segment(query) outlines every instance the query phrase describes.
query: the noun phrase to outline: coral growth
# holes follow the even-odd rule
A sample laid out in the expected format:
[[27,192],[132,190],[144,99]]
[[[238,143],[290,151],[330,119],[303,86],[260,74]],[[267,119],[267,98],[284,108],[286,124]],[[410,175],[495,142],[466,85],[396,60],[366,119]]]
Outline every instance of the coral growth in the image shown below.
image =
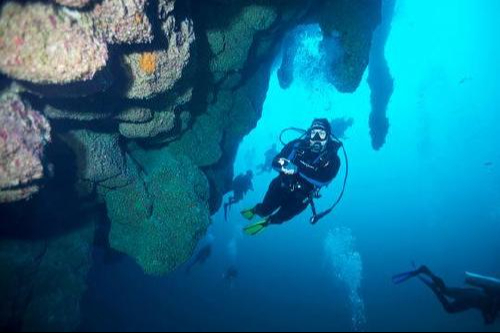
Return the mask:
[[145,52],[139,56],[139,66],[143,73],[147,75],[152,75],[155,73],[156,69],[156,55],[153,53],[149,52]]
[[43,116],[32,108],[15,93],[11,92],[3,92],[0,99],[0,203],[16,201],[29,198],[40,189],[40,182],[44,177],[44,171],[43,160],[45,147],[51,141],[51,129],[49,124]]

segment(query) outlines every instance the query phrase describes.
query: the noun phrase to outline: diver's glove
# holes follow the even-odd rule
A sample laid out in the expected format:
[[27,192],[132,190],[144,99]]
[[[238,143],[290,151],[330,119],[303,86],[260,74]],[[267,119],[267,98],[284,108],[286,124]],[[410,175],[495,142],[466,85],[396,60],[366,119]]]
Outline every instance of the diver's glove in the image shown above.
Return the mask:
[[298,168],[295,164],[288,160],[283,158],[281,158],[278,162],[281,166],[281,172],[282,172],[286,175],[294,175],[298,173]]

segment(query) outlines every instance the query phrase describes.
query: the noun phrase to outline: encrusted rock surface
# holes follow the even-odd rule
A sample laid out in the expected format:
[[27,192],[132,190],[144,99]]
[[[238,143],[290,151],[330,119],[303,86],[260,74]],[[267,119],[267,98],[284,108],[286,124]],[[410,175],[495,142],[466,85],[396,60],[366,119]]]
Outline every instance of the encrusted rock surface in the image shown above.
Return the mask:
[[0,25],[0,71],[12,78],[38,84],[64,84],[92,80],[106,65],[109,57],[107,45],[94,34],[93,30],[84,25],[80,25],[74,18],[50,4],[35,2],[18,3],[10,0],[1,4]]
[[0,202],[11,202],[29,198],[40,190],[40,183],[45,174],[43,161],[45,148],[51,139],[51,127],[43,115],[33,109],[15,92],[7,91],[0,94]]

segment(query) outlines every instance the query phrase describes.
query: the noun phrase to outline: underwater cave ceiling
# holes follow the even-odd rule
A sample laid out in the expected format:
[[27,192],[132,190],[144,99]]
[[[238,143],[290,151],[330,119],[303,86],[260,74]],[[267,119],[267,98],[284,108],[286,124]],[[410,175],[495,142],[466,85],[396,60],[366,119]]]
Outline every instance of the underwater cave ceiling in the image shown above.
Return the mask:
[[[134,258],[146,273],[156,275],[169,273],[188,259],[210,223],[210,215],[218,209],[233,177],[233,164],[239,143],[256,125],[262,111],[274,58],[280,49],[283,36],[300,24],[318,22],[327,35],[338,34],[345,54],[341,61],[331,65],[335,88],[345,92],[355,91],[368,64],[372,34],[380,20],[381,0],[297,0],[293,1],[207,0],[178,1],[172,0],[113,1],[67,0],[17,2],[2,0],[0,19],[0,77],[0,124],[13,124],[0,128],[0,191],[1,213],[16,219],[26,207],[48,199],[50,184],[67,183],[67,171],[73,175],[69,197],[77,194],[77,202],[93,203],[105,208],[110,225],[109,246]],[[34,242],[3,232],[0,244],[0,264],[14,274],[27,269],[44,276],[60,274],[60,266],[48,264],[43,265],[16,259],[12,254],[19,251],[42,262],[54,257],[62,262],[75,260],[75,251],[61,251],[68,247],[49,244],[64,244],[81,233],[78,257],[82,264],[75,268],[64,283],[76,284],[72,297],[77,299],[81,296],[92,250],[88,227],[73,228],[50,235],[51,221],[45,219],[47,239]],[[59,303],[57,288],[36,286],[26,280],[19,288],[30,295],[9,293],[14,281],[2,281],[1,296],[12,311],[2,311],[9,318],[0,317],[0,327],[12,327],[14,322],[22,329],[48,329],[51,325],[32,314],[50,316],[45,307]],[[66,306],[64,328],[75,329],[79,320],[79,309]],[[60,194],[49,200],[60,200],[65,196]],[[82,225],[93,224],[95,219],[90,219]]]

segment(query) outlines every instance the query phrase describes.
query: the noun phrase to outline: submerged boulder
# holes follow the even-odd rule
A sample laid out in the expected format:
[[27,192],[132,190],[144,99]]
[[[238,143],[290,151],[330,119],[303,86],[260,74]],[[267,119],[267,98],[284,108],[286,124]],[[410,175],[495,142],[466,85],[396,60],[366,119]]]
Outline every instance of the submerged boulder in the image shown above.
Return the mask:
[[132,99],[149,99],[166,92],[172,89],[176,83],[178,83],[183,76],[184,71],[189,65],[191,58],[191,49],[195,39],[192,21],[186,19],[180,23],[179,27],[176,26],[175,18],[172,16],[167,19],[168,24],[166,28],[167,32],[167,45],[163,48],[159,50],[128,54],[123,56],[122,63],[130,83],[125,90],[125,97]]
[[108,52],[107,45],[95,35],[92,29],[78,22],[75,18],[63,11],[58,10],[53,5],[40,2],[25,2],[21,3],[9,0],[1,3],[0,24],[0,71],[12,78],[36,84],[67,84],[91,80],[95,78],[98,72],[104,69],[108,60]]
[[51,139],[51,128],[47,120],[38,112],[34,110],[17,94],[13,92],[4,92],[0,96],[0,203],[17,201],[29,198],[40,190],[40,182],[44,177],[44,165],[43,161],[45,148]]
[[148,154],[144,156],[144,164],[143,168],[147,168],[147,174],[137,178],[135,182],[126,187],[109,192],[106,197],[106,206],[111,223],[110,238],[110,245],[115,249],[125,253],[134,258],[147,274],[158,275],[168,274],[190,258],[198,242],[204,234],[210,222],[210,216],[208,207],[209,191],[208,183],[202,172],[192,164],[190,160],[184,157],[175,158],[166,152],[160,154]]
[[91,17],[95,30],[99,36],[109,44],[127,44],[150,43],[153,39],[152,26],[146,14],[146,7],[148,4],[148,0],[104,0],[96,4],[91,14]]

